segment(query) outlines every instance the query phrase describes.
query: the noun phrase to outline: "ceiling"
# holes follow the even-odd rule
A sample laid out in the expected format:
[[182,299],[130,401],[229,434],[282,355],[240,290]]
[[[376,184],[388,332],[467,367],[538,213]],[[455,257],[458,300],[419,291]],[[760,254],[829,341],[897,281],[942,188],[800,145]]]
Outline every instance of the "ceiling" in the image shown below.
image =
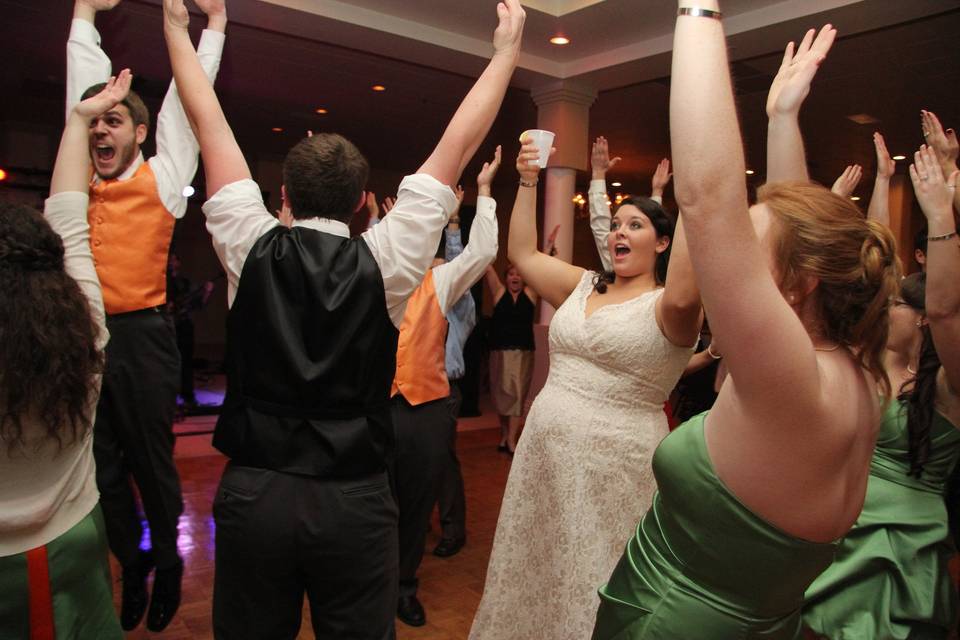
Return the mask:
[[[495,21],[493,0],[229,0],[231,23],[217,88],[238,139],[252,161],[281,157],[306,129],[338,131],[354,140],[376,167],[395,172],[410,172],[426,157],[460,100],[484,66]],[[854,124],[844,116],[865,112],[877,118],[893,151],[907,153],[919,144],[918,109],[933,109],[947,122],[960,127],[960,61],[955,42],[960,29],[960,0],[727,0],[723,2],[749,162],[762,174],[765,130],[763,99],[785,42],[802,36],[804,28],[832,21],[842,34],[820,74],[802,117],[813,175],[826,181],[848,162],[862,162],[872,179],[872,128]],[[498,141],[511,146],[517,133],[537,123],[529,89],[564,78],[597,88],[599,96],[591,111],[591,135],[605,135],[624,160],[619,177],[629,189],[642,191],[658,159],[669,154],[668,114],[670,46],[676,3],[672,0],[529,0],[524,56],[500,115],[480,156],[484,158]],[[0,47],[7,62],[0,70],[7,100],[0,102],[0,165],[49,168],[62,116],[65,41],[71,16],[67,0],[0,0]],[[118,68],[129,65],[137,75],[136,87],[152,107],[158,106],[170,76],[161,30],[159,0],[123,0],[119,7],[97,19],[105,47]],[[573,39],[562,49],[546,41],[559,32]],[[504,185],[513,181],[512,172],[500,172]],[[371,92],[373,83],[388,87],[384,93]],[[202,18],[193,18],[197,38]]]

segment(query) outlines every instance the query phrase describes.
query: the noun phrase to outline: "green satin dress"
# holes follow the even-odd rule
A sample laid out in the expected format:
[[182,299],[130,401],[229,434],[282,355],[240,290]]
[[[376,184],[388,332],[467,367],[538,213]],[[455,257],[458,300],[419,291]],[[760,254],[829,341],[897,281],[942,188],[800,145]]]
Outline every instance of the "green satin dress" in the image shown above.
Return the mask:
[[801,636],[801,610],[805,588],[832,562],[839,543],[813,543],[789,536],[753,513],[719,480],[707,451],[704,435],[705,412],[687,421],[662,441],[654,456],[653,465],[659,489],[652,506],[638,526],[609,582],[598,591],[601,599],[593,640],[640,640],[655,639],[722,640],[741,639],[792,640]]
[[957,613],[957,595],[947,569],[947,563],[955,552],[948,528],[947,514],[943,498],[944,486],[960,454],[960,431],[938,412],[932,422],[930,455],[921,478],[909,476],[908,442],[906,408],[898,402],[892,402],[885,414],[873,459],[863,512],[854,527],[842,543],[835,563],[816,579],[807,592],[803,620],[812,630],[833,640],[946,638],[955,621]]

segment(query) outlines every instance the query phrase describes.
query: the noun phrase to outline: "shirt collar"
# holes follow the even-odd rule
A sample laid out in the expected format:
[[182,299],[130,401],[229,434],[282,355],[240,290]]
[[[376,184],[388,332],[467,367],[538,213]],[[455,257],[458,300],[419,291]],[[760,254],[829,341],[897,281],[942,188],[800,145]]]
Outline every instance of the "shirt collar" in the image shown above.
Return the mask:
[[309,218],[307,219],[296,219],[293,223],[293,227],[302,227],[346,238],[350,238],[350,231],[348,225],[343,222],[327,218]]

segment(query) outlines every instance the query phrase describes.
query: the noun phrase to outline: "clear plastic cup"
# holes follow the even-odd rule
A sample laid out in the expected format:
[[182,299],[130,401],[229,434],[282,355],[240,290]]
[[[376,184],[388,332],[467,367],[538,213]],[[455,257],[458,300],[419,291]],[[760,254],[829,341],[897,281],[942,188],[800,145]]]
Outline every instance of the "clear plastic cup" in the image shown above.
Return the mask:
[[524,131],[519,138],[522,143],[527,137],[532,138],[539,152],[538,164],[541,169],[546,168],[548,163],[555,138],[555,133],[544,130],[535,129]]

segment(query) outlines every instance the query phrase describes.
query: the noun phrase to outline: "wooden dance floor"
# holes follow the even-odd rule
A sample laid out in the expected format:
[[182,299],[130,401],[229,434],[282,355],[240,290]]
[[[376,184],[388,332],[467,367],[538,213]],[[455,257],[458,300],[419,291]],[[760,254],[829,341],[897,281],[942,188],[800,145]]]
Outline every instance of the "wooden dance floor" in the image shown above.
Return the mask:
[[[435,512],[420,573],[419,597],[427,613],[427,623],[424,627],[412,628],[397,620],[398,639],[462,640],[466,638],[481,595],[501,501],[511,460],[507,455],[496,451],[499,434],[496,415],[488,410],[482,417],[461,420],[458,448],[465,482],[467,506],[467,545],[455,556],[442,560],[431,553],[440,536]],[[190,418],[177,426],[176,462],[181,477],[185,507],[180,523],[179,548],[185,562],[182,603],[176,618],[163,633],[149,633],[143,625],[126,636],[133,639],[196,640],[213,638],[211,615],[214,571],[214,528],[211,505],[226,459],[211,447],[209,433],[216,418],[212,418]],[[309,620],[309,611],[305,606],[303,623],[298,638],[309,639],[314,637]],[[115,598],[118,612],[120,590],[118,565],[112,561]]]

